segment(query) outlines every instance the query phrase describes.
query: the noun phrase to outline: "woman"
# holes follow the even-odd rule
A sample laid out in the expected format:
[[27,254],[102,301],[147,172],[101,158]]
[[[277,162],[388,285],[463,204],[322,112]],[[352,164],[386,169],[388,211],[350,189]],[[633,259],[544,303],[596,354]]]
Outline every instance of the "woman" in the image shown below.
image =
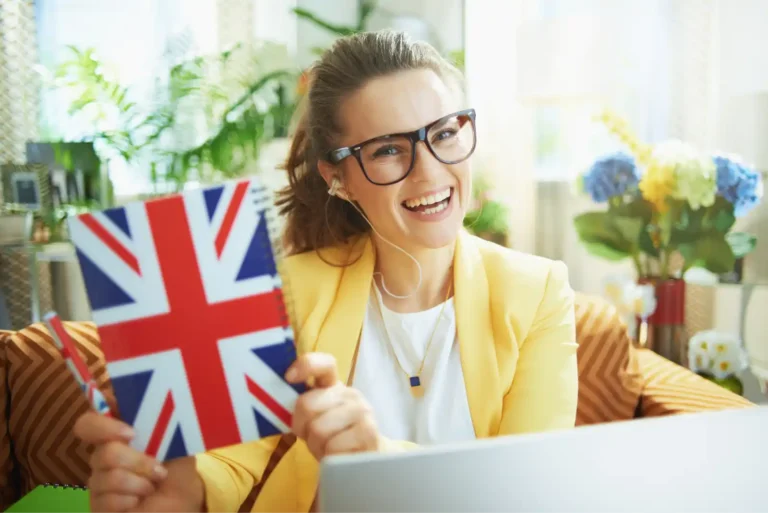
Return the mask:
[[87,413],[75,428],[80,438],[96,445],[90,489],[94,510],[237,511],[255,485],[261,485],[255,509],[307,511],[312,507],[317,485],[319,459],[330,454],[364,451],[399,451],[429,444],[573,427],[577,400],[577,373],[573,299],[564,264],[511,251],[470,236],[462,227],[471,192],[470,157],[477,143],[473,110],[463,107],[459,73],[430,47],[391,32],[361,34],[338,41],[313,69],[307,105],[286,162],[291,184],[278,201],[287,223],[285,241],[292,254],[285,262],[283,276],[290,289],[294,310],[292,318],[300,356],[285,376],[288,381],[314,385],[297,400],[291,435],[272,437],[161,465],[126,445],[132,435],[129,425]]

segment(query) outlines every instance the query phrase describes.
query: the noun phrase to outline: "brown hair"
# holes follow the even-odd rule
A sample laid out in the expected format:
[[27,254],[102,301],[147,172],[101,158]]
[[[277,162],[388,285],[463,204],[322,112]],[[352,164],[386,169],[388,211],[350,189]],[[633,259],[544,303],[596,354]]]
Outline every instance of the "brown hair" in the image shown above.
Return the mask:
[[349,242],[352,237],[367,232],[370,228],[362,217],[348,202],[327,194],[328,186],[318,170],[318,161],[333,149],[341,129],[337,114],[344,100],[372,79],[408,70],[429,69],[453,86],[461,89],[461,73],[427,43],[410,41],[404,33],[389,31],[360,33],[337,40],[309,70],[308,90],[298,112],[298,121],[285,166],[290,184],[279,193],[277,203],[280,214],[286,217],[283,244],[290,255]]

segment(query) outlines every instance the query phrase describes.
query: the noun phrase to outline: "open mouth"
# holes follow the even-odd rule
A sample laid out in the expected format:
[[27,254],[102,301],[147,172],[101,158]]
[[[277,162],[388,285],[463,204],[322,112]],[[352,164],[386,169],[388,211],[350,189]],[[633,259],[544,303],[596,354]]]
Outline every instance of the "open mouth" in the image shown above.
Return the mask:
[[401,203],[403,207],[413,212],[419,213],[423,215],[429,215],[436,214],[448,208],[453,195],[453,187],[450,187],[440,192],[416,198],[411,198]]

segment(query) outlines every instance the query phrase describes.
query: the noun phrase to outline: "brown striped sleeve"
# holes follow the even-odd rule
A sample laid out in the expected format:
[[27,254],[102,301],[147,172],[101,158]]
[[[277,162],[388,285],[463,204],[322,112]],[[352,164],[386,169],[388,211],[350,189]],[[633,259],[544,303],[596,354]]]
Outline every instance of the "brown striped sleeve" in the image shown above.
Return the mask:
[[642,381],[626,326],[612,305],[599,297],[577,294],[575,308],[577,329],[579,378],[579,398],[576,425],[593,424],[633,418],[642,393]]
[[12,333],[8,331],[0,330],[0,511],[4,511],[18,499],[17,488],[15,481],[15,463],[12,457],[11,441],[8,430],[7,391],[7,375],[6,344]]
[[636,349],[637,358],[644,380],[644,389],[641,404],[642,416],[655,416],[749,407],[754,405],[749,401],[674,363],[647,349]]
[[[14,451],[21,477],[21,493],[26,493],[39,484],[49,482],[74,485],[85,485],[89,474],[88,458],[92,449],[75,438],[72,431],[75,420],[90,407],[75,378],[67,368],[44,325],[35,324],[12,335],[7,344],[9,403],[9,433],[14,442]],[[95,326],[89,323],[65,323],[65,328],[72,337],[111,407],[115,407],[114,396],[107,376]]]

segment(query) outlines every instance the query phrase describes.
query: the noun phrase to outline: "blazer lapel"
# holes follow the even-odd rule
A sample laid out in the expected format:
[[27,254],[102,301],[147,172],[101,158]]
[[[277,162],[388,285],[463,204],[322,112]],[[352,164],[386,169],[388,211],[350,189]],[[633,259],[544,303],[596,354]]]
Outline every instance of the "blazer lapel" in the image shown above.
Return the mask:
[[[357,244],[363,244],[362,255],[357,261],[343,268],[341,277],[335,299],[320,330],[315,351],[332,354],[336,357],[339,378],[342,382],[347,383],[353,363],[355,353],[364,319],[370,293],[374,266],[374,255],[371,240],[367,237]],[[359,250],[351,253],[359,254]]]
[[479,250],[470,234],[462,230],[458,238],[454,262],[454,277],[457,333],[459,341],[460,355],[466,390],[475,433],[478,438],[490,437],[495,432],[501,418],[502,409],[501,398],[502,393],[494,344],[488,277]]

